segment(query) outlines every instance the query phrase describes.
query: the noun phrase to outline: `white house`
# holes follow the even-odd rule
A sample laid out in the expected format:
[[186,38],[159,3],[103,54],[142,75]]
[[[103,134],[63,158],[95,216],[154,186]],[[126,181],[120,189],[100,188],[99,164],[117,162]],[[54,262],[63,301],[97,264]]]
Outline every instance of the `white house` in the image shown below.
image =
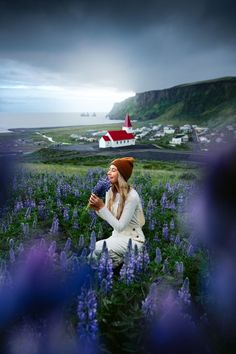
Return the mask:
[[180,131],[184,132],[185,133],[191,133],[192,131],[192,129],[190,125],[189,124],[185,124],[185,125],[180,127]]
[[164,129],[164,133],[167,134],[174,134],[175,133],[175,129],[170,126],[165,126]]
[[127,114],[125,118],[125,121],[122,130],[111,130],[107,131],[106,135],[102,136],[99,141],[99,148],[107,148],[111,147],[113,148],[126,146],[135,145],[135,137],[133,133],[133,130],[130,118],[131,117]]
[[184,143],[188,142],[189,138],[188,139],[188,135],[179,135],[181,134],[175,136],[175,138],[174,136],[170,142],[171,145],[182,145],[180,144]]
[[182,143],[182,137],[173,137],[171,141],[170,142],[171,145],[181,145]]

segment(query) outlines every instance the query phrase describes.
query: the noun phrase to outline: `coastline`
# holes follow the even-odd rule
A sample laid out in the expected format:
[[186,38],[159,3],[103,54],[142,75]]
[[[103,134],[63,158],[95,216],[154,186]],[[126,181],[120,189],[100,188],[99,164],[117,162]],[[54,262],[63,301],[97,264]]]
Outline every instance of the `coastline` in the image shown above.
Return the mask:
[[0,122],[4,122],[0,126],[3,131],[12,130],[19,132],[27,129],[27,131],[38,129],[48,129],[52,128],[56,129],[61,128],[72,128],[78,126],[113,124],[122,122],[124,120],[111,120],[105,112],[97,112],[95,116],[82,116],[80,111],[76,113],[70,112],[66,113],[62,112],[56,113],[48,112],[50,113],[18,113],[0,112]]

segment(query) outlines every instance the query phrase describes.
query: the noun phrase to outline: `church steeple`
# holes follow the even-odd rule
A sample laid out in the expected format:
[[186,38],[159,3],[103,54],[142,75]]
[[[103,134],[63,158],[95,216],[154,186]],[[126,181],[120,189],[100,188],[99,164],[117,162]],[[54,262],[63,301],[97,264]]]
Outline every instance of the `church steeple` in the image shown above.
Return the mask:
[[128,113],[127,112],[125,119],[124,124],[122,128],[122,130],[126,130],[127,133],[132,133],[133,131],[133,130],[130,117]]

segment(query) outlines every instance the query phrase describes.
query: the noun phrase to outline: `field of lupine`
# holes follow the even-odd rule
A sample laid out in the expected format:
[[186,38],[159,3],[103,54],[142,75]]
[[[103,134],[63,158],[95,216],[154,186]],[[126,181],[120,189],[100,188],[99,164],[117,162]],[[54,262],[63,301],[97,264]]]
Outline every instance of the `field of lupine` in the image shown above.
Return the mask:
[[[164,353],[168,346],[166,342],[167,333],[173,337],[170,342],[175,343],[179,335],[181,342],[186,338],[186,349],[192,342],[193,347],[199,348],[199,329],[205,326],[205,316],[204,277],[207,273],[207,254],[195,241],[188,219],[186,207],[195,189],[194,184],[180,181],[174,184],[153,183],[149,174],[134,177],[132,185],[141,196],[146,222],[143,230],[147,240],[141,253],[130,242],[123,264],[119,269],[113,269],[105,244],[101,257],[96,261],[91,257],[96,241],[110,236],[112,228],[87,207],[89,197],[98,180],[106,174],[104,169],[89,169],[86,176],[47,173],[38,173],[21,170],[15,175],[9,187],[11,191],[9,199],[1,211],[0,230],[0,255],[1,259],[0,272],[0,307],[1,313],[0,328],[7,327],[3,342],[7,353],[68,353]],[[193,306],[198,309],[197,314],[193,310]]]

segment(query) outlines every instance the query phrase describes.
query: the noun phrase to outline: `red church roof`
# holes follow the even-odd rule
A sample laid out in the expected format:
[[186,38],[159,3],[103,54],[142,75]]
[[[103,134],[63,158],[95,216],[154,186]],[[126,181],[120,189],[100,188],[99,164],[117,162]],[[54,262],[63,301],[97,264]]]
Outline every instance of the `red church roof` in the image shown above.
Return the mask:
[[124,127],[128,127],[128,128],[132,127],[132,126],[129,114],[127,114],[125,118],[125,122]]
[[110,141],[110,138],[107,136],[102,136],[102,138],[106,141]]
[[115,130],[111,131],[108,131],[109,134],[113,141],[128,140],[135,139],[134,135],[132,133],[128,133],[124,130]]

